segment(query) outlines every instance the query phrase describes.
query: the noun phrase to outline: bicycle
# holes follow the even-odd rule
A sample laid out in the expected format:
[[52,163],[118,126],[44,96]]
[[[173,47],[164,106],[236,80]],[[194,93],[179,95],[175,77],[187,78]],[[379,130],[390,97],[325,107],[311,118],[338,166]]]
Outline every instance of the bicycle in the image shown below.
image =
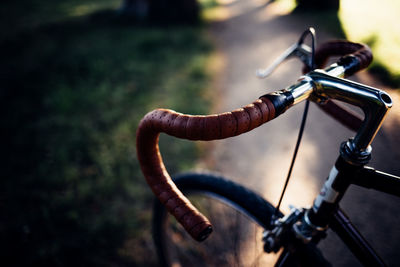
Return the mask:
[[[366,166],[371,158],[371,144],[392,104],[390,96],[381,90],[344,79],[369,65],[372,60],[372,53],[366,45],[344,41],[332,41],[315,48],[314,30],[310,29],[303,33],[299,41],[285,52],[271,68],[258,72],[259,76],[265,77],[288,56],[298,56],[305,64],[304,75],[293,85],[285,89],[264,95],[249,105],[231,112],[206,116],[191,116],[164,109],[157,109],[147,114],[140,123],[137,135],[137,151],[142,170],[150,187],[159,200],[155,202],[153,221],[153,236],[161,266],[233,266],[238,265],[251,266],[259,263],[250,258],[252,252],[257,261],[263,252],[280,252],[275,266],[331,266],[317,247],[318,242],[325,237],[327,228],[333,229],[361,263],[367,266],[385,266],[384,262],[362,236],[340,208],[339,203],[351,184],[373,189],[400,197],[400,177],[378,171]],[[306,100],[305,110],[291,166],[279,203],[276,207],[245,187],[214,174],[188,173],[177,176],[172,180],[164,166],[158,148],[158,138],[160,131],[179,138],[194,140],[213,140],[236,136],[249,131],[277,117],[293,106]],[[279,209],[293,166],[304,128],[309,100],[317,103],[323,110],[348,127],[356,131],[356,136],[341,144],[340,153],[321,190],[310,208],[291,208],[291,213],[284,216]],[[190,243],[190,237],[200,242],[206,240],[213,230],[211,223],[206,217],[210,217],[222,236],[216,237],[203,247]],[[332,101],[332,98],[361,108],[365,115],[364,120]],[[251,234],[262,235],[261,246],[250,246],[247,241]],[[327,60],[332,56],[340,56],[339,60],[322,70]],[[311,35],[312,41],[311,48],[303,43],[307,35]],[[167,211],[177,219],[168,220]],[[196,207],[203,208],[201,214]]]

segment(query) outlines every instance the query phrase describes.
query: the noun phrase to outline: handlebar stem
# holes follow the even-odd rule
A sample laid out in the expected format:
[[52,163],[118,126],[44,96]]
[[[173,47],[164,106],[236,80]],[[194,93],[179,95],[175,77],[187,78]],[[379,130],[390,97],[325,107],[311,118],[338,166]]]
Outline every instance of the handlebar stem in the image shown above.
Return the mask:
[[392,105],[392,100],[388,94],[381,90],[344,79],[332,76],[321,70],[317,70],[308,74],[314,82],[314,93],[317,97],[330,98],[339,100],[359,107],[363,110],[365,117],[363,123],[352,141],[352,145],[356,151],[363,151],[368,150],[370,145],[379,129],[388,111]]
[[388,111],[392,105],[392,101],[389,95],[383,91],[375,88],[344,79],[345,72],[345,68],[337,64],[334,64],[324,70],[315,70],[301,77],[296,84],[286,89],[293,95],[293,104],[296,104],[304,100],[308,99],[316,102],[323,101],[327,99],[334,99],[342,101],[361,108],[364,113],[365,117],[363,122],[355,137],[351,141],[351,147],[356,151],[366,151],[371,149],[369,147],[380,127]]

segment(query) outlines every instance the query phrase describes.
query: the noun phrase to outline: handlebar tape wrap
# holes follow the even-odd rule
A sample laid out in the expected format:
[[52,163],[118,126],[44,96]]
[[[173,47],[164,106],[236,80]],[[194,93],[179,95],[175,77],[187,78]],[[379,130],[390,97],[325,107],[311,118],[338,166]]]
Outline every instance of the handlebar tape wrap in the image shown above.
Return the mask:
[[[337,40],[324,43],[317,48],[315,54],[315,64],[317,68],[323,68],[326,64],[329,57],[336,56],[343,56],[339,59],[338,64],[343,66],[346,69],[345,74],[346,77],[351,75],[358,71],[368,67],[373,58],[372,52],[369,47],[363,44],[350,42],[343,40]],[[345,126],[352,130],[357,131],[362,123],[362,118],[357,114],[348,109],[341,106],[330,100],[328,100],[318,106],[325,112],[337,120]],[[303,70],[304,73],[309,71],[306,67]]]
[[[239,135],[253,129],[274,118],[285,110],[274,105],[275,97],[270,98],[266,95],[248,105],[230,112],[215,115],[203,116],[197,115],[197,116],[181,114],[171,110],[163,109],[157,109],[149,113],[141,120],[137,133],[137,152],[141,167],[147,182],[158,199],[165,205],[167,209],[196,241],[203,241],[212,231],[212,226],[208,219],[198,211],[180,191],[174,184],[163,163],[158,146],[159,133],[163,132],[174,137],[192,140],[211,140],[222,139]],[[282,109],[278,114],[276,111],[276,107]]]
[[339,59],[338,64],[344,66],[346,70],[345,75],[349,76],[362,69],[367,68],[372,61],[373,57],[372,52],[368,46],[363,44],[346,41],[339,40],[337,41],[332,41],[324,43],[317,48],[315,55],[315,63],[319,68],[325,65],[328,58],[332,56],[343,56]]

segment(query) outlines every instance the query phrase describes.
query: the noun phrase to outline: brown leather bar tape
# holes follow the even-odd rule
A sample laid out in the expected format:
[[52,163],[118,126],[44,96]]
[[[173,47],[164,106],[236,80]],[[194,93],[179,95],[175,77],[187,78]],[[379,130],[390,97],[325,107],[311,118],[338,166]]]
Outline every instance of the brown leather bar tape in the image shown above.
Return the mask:
[[[353,56],[358,59],[360,67],[359,70],[363,69],[369,66],[372,61],[373,57],[372,52],[368,46],[364,44],[356,43],[351,42],[343,40],[337,40],[335,41],[330,41],[322,44],[316,49],[315,56],[315,63],[317,68],[321,68],[326,65],[328,58],[334,56]],[[303,70],[304,74],[310,70],[305,67]]]
[[273,104],[266,96],[261,98],[246,106],[233,111],[216,115],[202,116],[185,115],[171,110],[163,109],[157,109],[147,114],[140,122],[136,139],[137,153],[141,168],[147,182],[158,199],[166,206],[169,211],[195,240],[200,241],[204,240],[212,231],[212,226],[208,219],[198,211],[174,184],[165,167],[159,149],[158,144],[159,134],[163,132],[169,135],[185,139],[194,140],[213,140],[226,138],[236,136],[249,131],[259,126],[275,117],[275,109]]
[[356,58],[360,67],[357,70],[357,71],[368,67],[371,62],[373,58],[372,53],[369,47],[363,44],[357,43],[352,43],[352,42],[337,40],[339,41],[333,41],[327,42],[318,47],[315,56],[316,66],[323,66],[328,58],[331,56],[343,56],[341,60],[345,57],[352,56]]
[[330,100],[329,100],[318,105],[322,110],[345,126],[349,129],[355,131],[357,131],[360,127],[363,121],[361,117],[357,114],[352,111],[347,109],[347,108],[340,106],[334,102]]
[[[324,43],[317,48],[315,54],[315,63],[317,68],[323,68],[326,64],[329,57],[336,56],[344,56],[342,57],[351,56],[357,58],[359,65],[359,70],[363,69],[369,66],[372,60],[373,56],[371,51],[369,47],[363,44],[357,43],[353,43],[348,41],[342,40],[337,40]],[[358,130],[362,123],[362,118],[358,115],[353,112],[342,107],[330,100],[328,100],[318,106],[325,112],[337,120],[345,126],[350,129],[356,131]],[[309,71],[307,68],[303,68],[303,72],[305,73]]]

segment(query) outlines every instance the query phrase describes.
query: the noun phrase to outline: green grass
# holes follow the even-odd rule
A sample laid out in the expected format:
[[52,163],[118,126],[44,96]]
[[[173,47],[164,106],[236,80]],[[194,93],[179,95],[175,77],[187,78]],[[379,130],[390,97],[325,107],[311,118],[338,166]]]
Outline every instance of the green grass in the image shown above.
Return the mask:
[[[212,48],[200,26],[162,27],[145,25],[125,24],[116,19],[114,10],[103,11],[104,8],[116,8],[120,1],[87,1],[50,1],[7,1],[2,4],[1,20],[11,22],[9,29],[1,22],[2,36],[0,40],[1,117],[3,137],[2,162],[0,234],[3,240],[2,261],[12,260],[16,265],[67,266],[110,265],[123,266],[130,262],[139,265],[154,265],[149,231],[152,196],[139,169],[135,149],[135,133],[139,121],[146,112],[158,107],[170,108],[189,113],[208,113],[209,103],[205,90],[209,85],[209,75],[205,69]],[[194,143],[177,140],[163,136],[161,147],[168,169],[173,173],[192,166],[199,153]]]
[[202,8],[205,9],[212,8],[218,6],[219,6],[219,4],[217,0],[199,0],[199,2]]
[[14,37],[21,32],[31,31],[41,26],[64,21],[75,17],[87,15],[97,11],[111,8],[115,9],[121,4],[122,0],[80,0],[58,1],[42,1],[38,0],[22,1],[3,0],[0,9],[0,41]]
[[393,87],[400,88],[400,29],[398,21],[398,16],[400,12],[400,2],[395,0],[372,1],[372,0],[365,1],[357,0],[342,0],[339,15],[345,33],[348,39],[359,42],[367,43],[372,49],[374,54],[374,61],[371,67],[371,72],[378,75],[385,82]]

